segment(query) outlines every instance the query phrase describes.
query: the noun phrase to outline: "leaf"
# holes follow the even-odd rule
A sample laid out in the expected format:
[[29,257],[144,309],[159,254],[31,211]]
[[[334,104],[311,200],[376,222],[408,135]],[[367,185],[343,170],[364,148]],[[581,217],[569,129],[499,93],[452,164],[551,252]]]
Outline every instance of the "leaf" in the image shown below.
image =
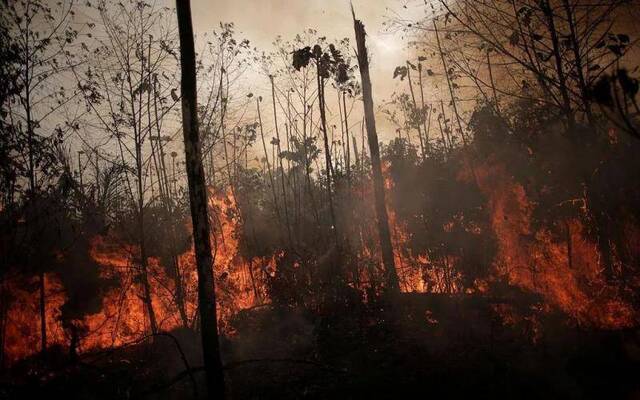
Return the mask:
[[613,109],[613,98],[611,92],[611,82],[609,76],[605,75],[600,78],[589,90],[589,97],[598,103],[606,106]]
[[293,57],[292,64],[294,68],[298,71],[302,68],[307,67],[312,57],[311,48],[308,46],[301,49],[295,50],[293,53]]
[[399,76],[402,82],[407,75],[408,71],[406,66],[399,66],[395,68],[393,75],[393,79],[394,79]]
[[144,81],[134,90],[133,94],[134,96],[140,94],[150,90],[151,88],[150,84],[146,81]]
[[630,38],[628,35],[624,34],[618,34],[617,37],[620,42],[624,44],[625,44],[629,43],[630,39]]
[[509,37],[509,42],[512,46],[516,46],[519,42],[520,37],[518,32],[514,30]]
[[608,45],[607,48],[608,49],[614,54],[619,57],[622,56],[622,46],[618,45],[615,45],[611,44],[613,45]]
[[336,75],[336,79],[337,83],[342,84],[343,84],[349,81],[348,68],[346,64],[342,63],[340,63],[337,68]]

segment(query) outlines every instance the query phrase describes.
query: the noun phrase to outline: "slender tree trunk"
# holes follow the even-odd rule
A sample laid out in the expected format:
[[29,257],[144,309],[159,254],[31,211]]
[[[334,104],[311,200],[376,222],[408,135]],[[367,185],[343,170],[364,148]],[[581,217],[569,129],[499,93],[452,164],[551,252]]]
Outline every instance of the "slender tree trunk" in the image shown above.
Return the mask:
[[442,48],[439,36],[437,25],[435,19],[433,21],[434,30],[436,35],[437,44],[443,66],[446,79],[454,112],[461,137],[465,146],[467,145],[467,140],[461,124],[461,119],[457,107],[457,102],[456,102],[454,89],[451,80]]
[[275,89],[274,79],[273,76],[270,76],[270,80],[272,92],[273,109],[274,119],[274,123],[276,135],[277,145],[277,154],[279,162],[280,170],[281,185],[283,200],[283,207],[285,219],[285,223],[287,231],[289,244],[292,245],[292,237],[290,224],[288,207],[287,202],[287,195],[285,185],[285,172],[281,155],[281,147],[277,116],[276,104]]
[[352,136],[352,142],[354,154],[356,170],[359,167],[360,163],[359,155],[358,153],[357,142],[355,136]]
[[271,167],[268,157],[268,153],[264,136],[263,124],[262,123],[260,108],[260,98],[256,99],[258,118],[259,125],[261,138],[267,169],[268,174],[270,181],[276,215],[279,221],[281,222],[280,212],[279,209],[276,191],[275,184]]
[[324,80],[320,75],[320,68],[318,64],[317,78],[319,106],[321,119],[321,126],[323,133],[325,156],[325,161],[327,173],[327,192],[329,204],[330,217],[332,224],[332,228],[336,242],[338,242],[338,238],[335,214],[334,209],[332,189],[332,178],[335,178],[335,175],[332,164],[331,150],[329,146],[325,109]]
[[[426,155],[430,154],[431,149],[430,148],[429,140],[430,122],[430,118],[427,126],[427,121],[422,119],[425,109],[424,93],[422,75],[422,66],[421,62],[418,63],[419,83],[421,99],[421,118],[423,122],[424,132],[424,144]],[[429,112],[429,119],[430,117],[430,111]]]
[[490,83],[492,90],[494,104],[495,112],[496,110],[496,115],[501,118],[501,113],[497,95],[496,87],[494,81],[492,66],[490,54],[489,55],[490,50],[488,49],[487,48],[486,55],[487,63],[490,81]]
[[[441,124],[440,126],[441,134],[442,132],[446,133],[447,140],[448,140],[449,147],[449,151],[453,151],[453,143],[451,137],[449,133],[449,129],[446,120],[446,116],[444,108],[443,100],[440,100],[441,112],[442,118],[442,122],[444,125],[444,129]],[[439,123],[440,125],[440,121],[439,119]]]
[[[31,79],[31,74],[28,54],[25,60],[25,100],[24,104],[26,115],[27,134],[28,138],[29,166],[29,186],[31,199],[35,201],[36,183],[35,165],[34,142],[35,136],[33,124],[31,105]],[[45,273],[42,270],[39,274],[39,302],[41,341],[41,353],[45,353],[47,349],[46,303]],[[33,216],[33,210],[34,204],[32,201],[32,210],[29,214],[31,219]],[[27,33],[26,38],[28,47],[29,36]],[[34,227],[33,222],[28,225]],[[42,266],[37,267],[42,269]]]
[[342,91],[342,100],[344,119],[345,130],[346,140],[346,172],[349,185],[351,184],[351,157],[350,142],[350,138],[348,122],[348,117],[346,105],[346,91]]
[[590,124],[594,125],[594,121],[590,103],[588,89],[583,69],[584,69],[584,63],[581,55],[580,48],[577,37],[577,30],[575,24],[575,13],[568,0],[562,0],[570,31],[570,35],[571,46],[574,56],[574,60],[578,81],[580,88],[580,93],[587,118]]
[[199,134],[197,103],[195,52],[189,0],[176,0],[178,19],[182,77],[181,83],[183,128],[186,164],[198,279],[198,298],[203,352],[208,394],[209,398],[224,399],[225,395],[224,377],[220,355],[217,322],[216,302],[212,252],[211,246],[207,195]]
[[[7,317],[9,305],[9,299],[5,287],[5,279],[4,275],[0,275],[0,371],[4,371],[5,361],[5,357],[6,327]],[[2,266],[4,269],[5,265]]]
[[369,62],[365,39],[366,35],[365,28],[362,22],[356,19],[352,9],[357,47],[357,54],[360,74],[361,74],[365,116],[372,168],[375,204],[383,263],[385,270],[387,290],[394,292],[399,292],[399,281],[395,265],[385,200],[385,196],[377,132],[373,104],[372,90],[369,72]]
[[46,352],[47,348],[47,337],[46,314],[46,277],[44,271],[39,272],[39,306],[40,316],[41,338],[41,349],[42,353]]
[[161,137],[161,133],[160,118],[158,110],[158,96],[159,90],[157,87],[158,82],[156,77],[154,79],[153,90],[154,114],[156,122],[156,133],[157,141],[159,152],[159,161],[161,172],[161,177],[163,181],[164,186],[165,194],[168,200],[171,198],[170,193],[170,185],[167,172],[163,142]]
[[144,195],[142,177],[142,158],[141,139],[138,132],[136,139],[137,184],[138,194],[137,204],[138,208],[138,235],[140,251],[140,276],[143,288],[143,301],[148,314],[150,324],[151,332],[155,334],[158,330],[157,322],[152,303],[152,297],[150,284],[148,278],[148,262],[146,250],[144,215]]
[[562,58],[560,52],[560,46],[558,34],[556,27],[552,8],[548,0],[541,0],[541,8],[547,20],[547,27],[550,34],[552,45],[552,49],[555,61],[558,80],[558,88],[562,97],[564,112],[566,116],[569,128],[572,129],[575,127],[575,117],[571,105],[570,97],[566,83],[566,78],[564,68],[562,64]]
[[[418,109],[414,91],[412,82],[411,77],[411,67],[408,62],[406,63],[407,71],[408,83],[413,104],[414,112],[418,112]],[[420,147],[421,153],[421,157],[424,162],[425,158],[425,148],[421,129],[419,121],[416,126],[416,130],[417,130]]]

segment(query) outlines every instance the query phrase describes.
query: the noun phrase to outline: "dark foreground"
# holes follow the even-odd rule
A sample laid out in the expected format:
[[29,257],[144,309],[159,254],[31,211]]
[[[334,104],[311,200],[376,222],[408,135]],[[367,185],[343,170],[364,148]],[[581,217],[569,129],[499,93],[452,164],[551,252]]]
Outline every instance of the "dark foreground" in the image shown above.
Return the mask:
[[[320,312],[313,313],[281,307],[265,306],[240,313],[231,323],[236,334],[222,342],[229,396],[233,399],[319,399],[484,398],[640,399],[640,330],[603,331],[577,326],[560,313],[536,308],[536,298],[508,302],[472,296],[454,298],[436,295],[403,295],[402,299],[389,303],[363,304],[357,301],[326,307]],[[59,398],[70,399],[191,399],[204,397],[198,334],[183,330],[155,337],[151,342],[70,357],[66,349],[52,349],[47,356],[23,361],[3,373],[0,383],[0,399]]]

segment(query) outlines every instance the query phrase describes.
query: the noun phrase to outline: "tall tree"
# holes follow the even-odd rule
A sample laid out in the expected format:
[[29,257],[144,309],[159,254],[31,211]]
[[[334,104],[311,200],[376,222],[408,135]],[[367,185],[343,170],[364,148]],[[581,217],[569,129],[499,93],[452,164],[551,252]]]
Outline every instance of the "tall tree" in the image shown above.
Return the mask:
[[198,298],[200,314],[202,343],[208,393],[209,397],[224,398],[225,388],[218,338],[215,287],[210,236],[209,219],[207,209],[207,196],[199,135],[196,81],[196,63],[190,5],[190,0],[176,0],[180,43],[182,110],[182,118],[187,175],[193,228],[198,280]]
[[369,71],[369,62],[366,44],[366,33],[364,25],[361,21],[356,19],[353,9],[352,10],[357,47],[357,53],[359,68],[361,76],[366,128],[370,152],[374,190],[375,204],[383,263],[385,270],[387,289],[392,292],[399,291],[399,280],[395,266],[393,249],[391,241],[388,218],[385,201],[384,185],[381,166],[380,155],[373,105],[372,89]]

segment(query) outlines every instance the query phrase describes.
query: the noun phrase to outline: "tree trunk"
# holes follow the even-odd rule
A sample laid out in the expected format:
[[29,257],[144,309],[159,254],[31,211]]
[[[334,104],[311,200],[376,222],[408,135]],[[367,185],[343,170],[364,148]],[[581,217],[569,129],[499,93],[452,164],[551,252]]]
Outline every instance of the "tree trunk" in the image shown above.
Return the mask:
[[584,74],[584,62],[580,50],[580,45],[578,42],[577,34],[577,29],[575,25],[575,12],[574,10],[575,6],[570,5],[568,0],[563,0],[563,4],[570,31],[569,38],[570,36],[571,46],[574,56],[574,62],[580,90],[580,95],[585,111],[588,120],[591,125],[594,125],[594,121],[589,98],[589,93],[586,80]]
[[207,196],[199,135],[197,104],[195,52],[189,0],[176,0],[178,20],[182,78],[181,83],[183,128],[186,164],[188,182],[198,279],[198,295],[204,365],[209,398],[223,399],[225,394],[225,386],[219,347],[212,253],[211,249],[209,221],[207,206]]
[[350,137],[348,121],[348,117],[346,105],[346,91],[342,91],[342,99],[344,119],[346,142],[346,172],[349,185],[351,185],[351,164]]
[[330,215],[334,237],[337,245],[338,241],[338,236],[333,202],[332,185],[332,179],[335,180],[335,174],[332,163],[331,153],[327,131],[327,127],[325,110],[324,79],[320,75],[320,68],[318,64],[317,66],[318,103],[320,112],[325,154],[325,164],[327,176],[327,190]]
[[46,314],[46,279],[45,274],[42,270],[39,274],[39,306],[40,316],[41,338],[41,351],[44,355],[47,349],[47,337]]
[[[411,77],[411,67],[407,61],[406,65],[407,71],[408,83],[412,100],[413,108],[413,112],[416,113],[418,112],[418,109],[414,91],[412,82]],[[424,161],[426,156],[425,153],[425,149],[423,137],[421,130],[420,123],[417,123],[416,128],[418,135],[419,142],[420,146],[421,154],[422,161]],[[421,80],[421,76],[419,79]]]
[[144,204],[142,176],[142,160],[141,139],[137,134],[136,141],[137,182],[138,190],[138,235],[140,251],[140,277],[143,288],[143,301],[148,314],[151,331],[154,334],[158,332],[157,322],[152,303],[152,298],[151,289],[148,277],[148,262],[146,250],[145,230],[144,221]]
[[272,92],[273,111],[274,117],[274,123],[276,135],[277,145],[277,154],[279,162],[280,170],[281,185],[283,200],[283,205],[285,221],[284,221],[286,226],[289,244],[292,245],[292,238],[287,201],[287,195],[286,191],[285,182],[286,177],[281,154],[282,153],[281,148],[280,138],[278,126],[276,104],[274,77],[270,75],[270,80]]
[[551,39],[553,55],[555,60],[557,77],[558,79],[558,89],[562,97],[563,109],[567,119],[569,129],[573,129],[575,126],[575,117],[571,106],[571,102],[568,89],[566,82],[566,78],[564,68],[562,64],[562,57],[560,53],[560,45],[558,32],[556,29],[553,11],[548,0],[541,0],[541,8],[547,20],[547,27],[549,31]]
[[360,75],[361,73],[365,117],[372,169],[374,189],[375,204],[383,263],[385,271],[387,290],[393,292],[399,292],[399,281],[395,265],[385,200],[384,184],[383,180],[374,112],[372,90],[369,72],[369,62],[365,39],[366,33],[363,23],[355,18],[353,11],[354,27],[357,45],[357,53]]
[[[4,370],[6,332],[6,328],[7,316],[9,305],[9,301],[6,288],[5,290],[5,278],[3,274],[0,274],[0,371]],[[6,266],[3,262],[1,266],[5,272],[6,270]]]
[[439,33],[435,19],[434,18],[433,23],[437,44],[443,67],[450,94],[451,100],[459,131],[462,139],[465,146],[468,144],[466,136],[462,127],[460,115],[458,111],[456,102],[454,89],[451,80],[449,72],[444,55],[439,37]]
[[424,145],[426,154],[430,154],[431,151],[429,142],[430,120],[430,116],[431,110],[429,110],[428,118],[429,120],[427,126],[427,121],[423,118],[425,109],[424,93],[422,75],[422,65],[419,61],[418,66],[419,80],[419,84],[421,99],[421,118],[423,123],[424,131]]
[[265,161],[267,168],[268,174],[270,181],[276,215],[279,222],[282,223],[282,220],[281,220],[277,197],[275,183],[272,172],[268,157],[268,153],[264,136],[263,124],[262,123],[260,108],[260,104],[261,98],[256,99],[258,119],[262,144],[264,153]]

